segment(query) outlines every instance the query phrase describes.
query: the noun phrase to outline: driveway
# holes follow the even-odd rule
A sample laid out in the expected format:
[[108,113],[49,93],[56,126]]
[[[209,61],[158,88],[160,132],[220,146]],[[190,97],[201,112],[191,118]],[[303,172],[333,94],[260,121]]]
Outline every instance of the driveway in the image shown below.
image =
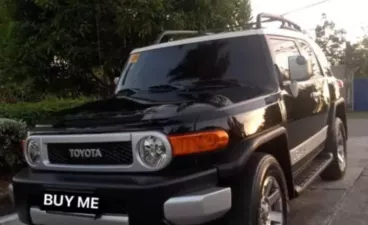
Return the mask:
[[348,170],[344,180],[333,182],[327,182],[317,181],[298,198],[291,202],[291,211],[290,213],[291,221],[290,225],[364,225],[368,224],[368,134],[368,119],[351,119],[349,122],[348,160]]
[[[292,225],[366,225],[368,220],[368,120],[358,119],[351,119],[349,122],[349,133],[348,152],[349,150],[348,158],[349,168],[344,180],[336,182],[323,182],[318,180],[298,198],[291,202],[290,223]],[[21,225],[14,214],[4,218],[0,218],[0,225]]]

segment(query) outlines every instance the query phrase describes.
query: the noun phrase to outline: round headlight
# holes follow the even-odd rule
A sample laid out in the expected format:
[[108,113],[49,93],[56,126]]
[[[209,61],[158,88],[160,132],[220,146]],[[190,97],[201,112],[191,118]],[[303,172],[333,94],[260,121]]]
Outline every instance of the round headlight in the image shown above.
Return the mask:
[[28,143],[26,152],[27,156],[28,159],[31,164],[35,165],[40,163],[41,159],[41,152],[40,148],[39,143],[33,140],[30,140]]
[[153,136],[149,136],[141,139],[138,143],[138,147],[139,155],[141,160],[145,165],[150,167],[153,168],[157,168],[161,166],[166,162],[168,154],[167,149],[164,143],[160,138]]

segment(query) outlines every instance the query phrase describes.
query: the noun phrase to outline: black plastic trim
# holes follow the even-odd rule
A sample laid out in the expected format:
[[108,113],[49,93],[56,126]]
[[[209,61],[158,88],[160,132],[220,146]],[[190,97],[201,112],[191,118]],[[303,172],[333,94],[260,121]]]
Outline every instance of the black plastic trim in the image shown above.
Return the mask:
[[[331,139],[332,136],[333,138],[334,132],[333,134],[335,128],[334,127],[336,116],[337,111],[337,107],[341,104],[345,104],[345,102],[344,98],[340,98],[338,99],[332,103],[330,109],[328,117],[328,128],[326,144],[327,145],[330,143]],[[346,138],[348,138],[348,132],[346,128]]]
[[282,135],[286,135],[287,138],[287,132],[285,128],[280,126],[268,132],[262,134],[258,136],[244,141],[235,147],[234,152],[237,152],[238,154],[232,154],[233,161],[232,159],[229,163],[225,163],[217,166],[220,180],[225,179],[232,177],[240,172],[245,166],[252,153],[258,148],[262,145]]

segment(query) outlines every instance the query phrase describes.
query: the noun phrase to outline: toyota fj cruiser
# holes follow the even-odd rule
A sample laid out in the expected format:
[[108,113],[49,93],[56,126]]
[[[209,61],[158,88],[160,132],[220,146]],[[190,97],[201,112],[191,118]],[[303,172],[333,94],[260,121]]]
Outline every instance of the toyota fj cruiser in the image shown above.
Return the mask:
[[[266,14],[259,14],[256,22],[241,31],[225,32],[170,31],[162,33],[155,44],[132,51],[119,80],[113,97],[93,102],[61,112],[47,122],[38,125],[29,132],[24,144],[25,158],[29,166],[14,177],[13,184],[14,200],[20,220],[27,224],[83,223],[92,224],[128,224],[133,225],[170,224],[181,225],[213,223],[239,225],[247,224],[286,225],[288,218],[288,201],[296,197],[318,176],[325,180],[337,180],[343,177],[347,167],[346,158],[347,123],[344,100],[340,94],[339,83],[332,73],[326,58],[319,47],[303,33],[298,25],[282,17]],[[264,23],[277,22],[283,24],[277,28],[263,28]],[[175,36],[188,35],[184,38],[171,40]]]

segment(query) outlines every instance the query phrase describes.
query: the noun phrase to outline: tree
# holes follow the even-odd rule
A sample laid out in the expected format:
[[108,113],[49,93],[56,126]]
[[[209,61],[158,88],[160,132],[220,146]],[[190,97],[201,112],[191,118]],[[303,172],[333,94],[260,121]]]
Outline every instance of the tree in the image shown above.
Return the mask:
[[[250,18],[250,3],[246,0],[83,0],[3,0],[4,4],[0,5],[0,11],[5,11],[12,25],[9,26],[7,43],[1,46],[3,59],[0,59],[0,80],[7,80],[7,82],[20,82],[27,81],[27,87],[32,87],[40,93],[53,93],[64,96],[84,94],[89,95],[97,93],[107,96],[113,89],[113,83],[114,77],[118,76],[126,59],[133,48],[151,44],[159,33],[166,29],[206,29],[231,27],[246,23]],[[3,18],[3,14],[0,14],[0,25]]]
[[326,14],[322,14],[322,24],[315,27],[316,42],[321,48],[324,52],[331,65],[336,65],[340,64],[344,62],[345,52],[345,47],[346,37],[345,39],[346,31],[343,29],[337,29],[335,23],[327,18]]
[[368,38],[366,35],[362,40],[354,44],[350,47],[350,51],[348,65],[353,68],[356,68],[356,73],[355,71],[356,76],[361,77],[367,77],[368,75]]

